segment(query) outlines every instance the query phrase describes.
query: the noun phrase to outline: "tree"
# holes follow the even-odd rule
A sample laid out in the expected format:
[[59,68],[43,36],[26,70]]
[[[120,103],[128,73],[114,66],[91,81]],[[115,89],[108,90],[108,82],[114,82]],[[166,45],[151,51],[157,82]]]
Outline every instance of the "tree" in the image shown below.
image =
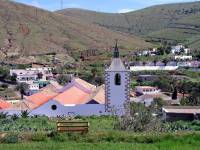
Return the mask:
[[146,64],[145,60],[142,64],[143,64],[144,67]]
[[173,91],[172,90],[172,85],[171,84],[173,83],[172,78],[171,78],[167,75],[161,75],[163,76],[158,76],[153,83],[154,86],[156,86],[164,91],[169,92]]
[[57,82],[62,85],[64,85],[70,82],[71,81],[71,77],[68,75],[59,75],[57,79]]
[[178,84],[178,88],[180,93],[182,93],[183,99],[185,98],[185,94],[188,93],[188,89],[190,88],[190,83],[189,83],[184,80],[182,82],[181,80]]
[[164,63],[165,67],[169,61],[166,57],[164,60],[163,58],[163,61],[162,62]]
[[24,118],[28,118],[29,117],[29,113],[28,110],[24,110],[26,111],[21,111],[21,117]]
[[0,79],[4,79],[3,80],[7,78],[8,76],[9,78],[9,72],[8,68],[2,67],[0,67]]
[[13,74],[12,75],[10,78],[11,81],[16,82],[17,80],[17,74],[15,73]]
[[158,98],[154,98],[153,101],[153,103],[152,104],[158,108],[162,108],[164,106],[168,104],[161,98],[159,96]]
[[25,83],[21,83],[19,84],[18,84],[16,88],[18,92],[19,91],[20,91],[21,97],[21,99],[23,99],[23,95],[25,95],[27,90],[29,87],[29,85]]
[[166,55],[167,54],[170,54],[171,50],[171,46],[167,46],[165,50]]
[[185,52],[184,48],[181,48],[180,51],[180,53],[185,53]]
[[97,76],[95,79],[95,83],[98,85],[102,85],[104,82],[104,78],[101,76]]
[[93,78],[95,78],[97,74],[97,69],[96,68],[92,68],[91,71]]
[[154,62],[154,66],[156,66],[157,62],[157,59],[154,59],[153,64]]
[[181,104],[183,105],[190,106],[200,106],[200,83],[189,83],[191,84],[189,90],[188,88],[189,97],[187,97],[181,100]]
[[172,100],[177,100],[177,96],[178,92],[177,93],[177,88],[175,86],[172,96]]
[[152,115],[154,112],[154,110],[146,107],[145,108],[144,104],[138,103],[131,103],[131,113],[130,115],[126,115],[119,118],[118,127],[119,128],[123,130],[132,130],[136,132],[151,131],[158,131],[160,128],[160,124],[159,118],[156,117]]
[[157,50],[157,54],[160,55],[164,55],[164,48],[163,47],[159,47]]
[[38,79],[42,79],[43,78],[43,74],[42,73],[38,73],[38,75],[37,73]]

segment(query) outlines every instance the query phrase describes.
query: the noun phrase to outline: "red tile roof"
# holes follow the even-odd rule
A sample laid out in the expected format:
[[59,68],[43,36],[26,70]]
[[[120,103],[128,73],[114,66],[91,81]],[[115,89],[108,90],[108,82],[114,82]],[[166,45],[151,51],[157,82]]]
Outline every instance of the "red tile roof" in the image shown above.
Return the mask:
[[0,99],[0,109],[6,109],[12,106],[11,105],[10,103],[5,101],[5,100]]
[[105,104],[105,85],[101,85],[103,86],[98,87],[94,93],[93,92],[92,99],[91,97],[89,101],[93,100],[99,103],[100,104]]
[[51,93],[51,94],[49,93],[47,94],[40,92],[38,93],[37,93],[28,97],[27,96],[27,100],[26,103],[30,109],[34,109],[49,101],[49,100],[53,98],[57,95],[59,94],[55,93]]
[[56,100],[60,103],[64,105],[73,105],[84,104],[86,103],[88,98],[90,95],[89,93],[85,92],[77,87],[76,86],[72,86],[72,87],[66,90],[60,94],[55,97],[54,100]]

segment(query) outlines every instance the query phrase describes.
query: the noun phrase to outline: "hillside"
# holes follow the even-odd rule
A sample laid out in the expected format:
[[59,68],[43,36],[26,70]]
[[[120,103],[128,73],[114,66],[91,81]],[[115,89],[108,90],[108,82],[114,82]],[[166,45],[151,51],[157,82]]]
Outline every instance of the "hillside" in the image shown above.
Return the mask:
[[[19,63],[20,61],[23,62],[29,61],[31,62],[45,60],[40,58],[41,57],[37,58],[34,56],[41,55],[50,53],[65,54],[66,57],[61,58],[73,60],[67,55],[73,52],[85,50],[90,48],[97,49],[106,49],[112,46],[115,38],[120,40],[120,44],[123,49],[133,49],[136,47],[143,48],[151,46],[151,44],[145,42],[141,39],[134,36],[123,33],[112,31],[94,24],[89,23],[80,19],[69,16],[65,16],[60,14],[54,13],[33,7],[17,3],[0,0],[0,5],[0,57],[9,60],[11,57],[14,62],[16,57]],[[27,56],[32,56],[27,61]]]
[[126,33],[138,35],[146,38],[149,40],[168,40],[172,41],[183,42],[187,44],[193,48],[198,48],[200,45],[200,39],[199,35],[200,31],[200,2],[193,2],[189,3],[183,3],[171,4],[159,5],[128,13],[121,14],[117,14],[101,13],[77,9],[67,9],[59,11],[58,12],[72,17],[86,20],[108,28],[117,31],[125,32]]

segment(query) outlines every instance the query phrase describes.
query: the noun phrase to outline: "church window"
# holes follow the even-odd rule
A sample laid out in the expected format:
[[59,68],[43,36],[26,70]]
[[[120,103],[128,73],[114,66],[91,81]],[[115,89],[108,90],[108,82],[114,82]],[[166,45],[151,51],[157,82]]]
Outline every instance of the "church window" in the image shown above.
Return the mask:
[[116,74],[115,77],[115,85],[121,85],[121,75],[120,74]]

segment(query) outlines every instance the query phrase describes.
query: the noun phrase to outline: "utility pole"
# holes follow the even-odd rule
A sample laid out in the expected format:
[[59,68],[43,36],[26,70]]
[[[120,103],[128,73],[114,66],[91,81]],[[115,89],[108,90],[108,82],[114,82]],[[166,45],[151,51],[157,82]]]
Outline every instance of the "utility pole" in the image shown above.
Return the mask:
[[63,8],[63,0],[60,1],[61,5],[61,11]]

